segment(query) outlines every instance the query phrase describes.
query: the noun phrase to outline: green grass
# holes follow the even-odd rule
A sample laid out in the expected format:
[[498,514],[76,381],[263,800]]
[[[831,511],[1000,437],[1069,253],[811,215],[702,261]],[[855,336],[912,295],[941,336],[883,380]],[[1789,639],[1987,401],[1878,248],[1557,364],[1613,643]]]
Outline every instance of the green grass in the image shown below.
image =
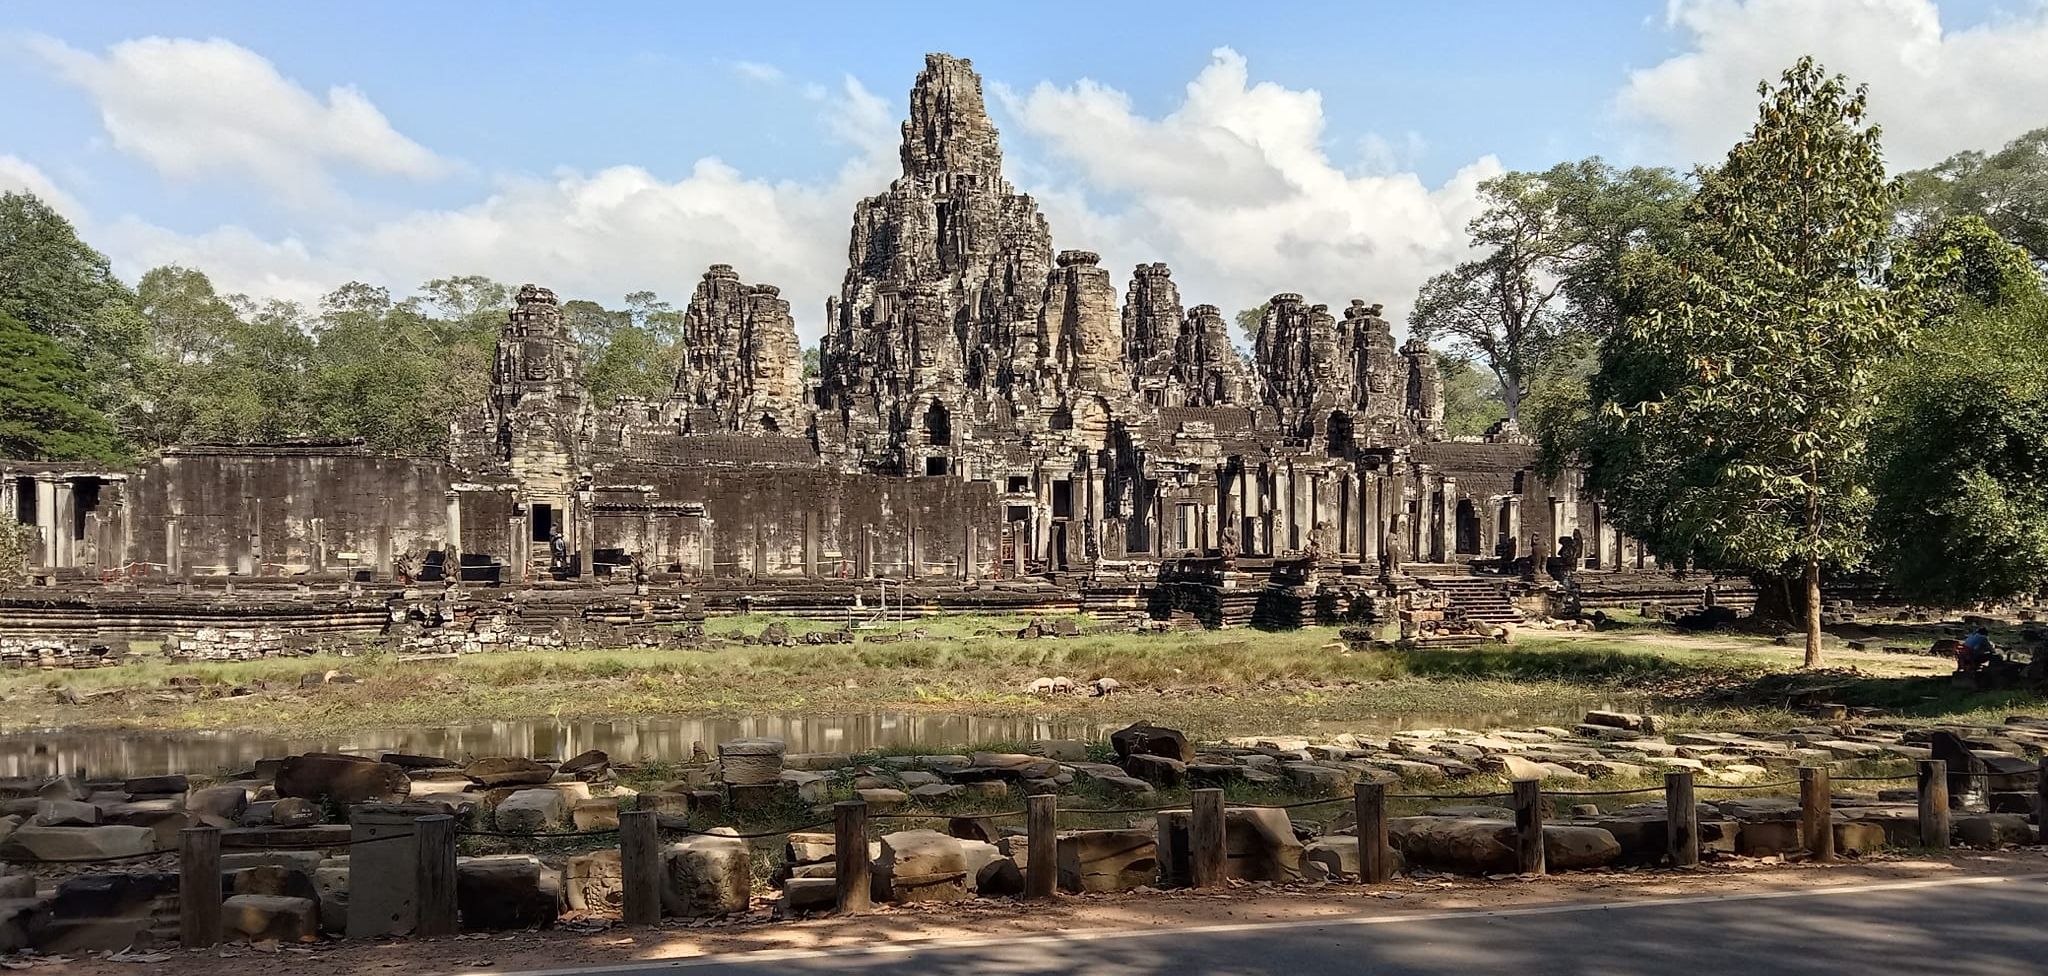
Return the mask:
[[[389,654],[184,664],[153,658],[102,670],[0,672],[0,731],[52,726],[243,730],[324,735],[365,728],[446,725],[489,719],[569,719],[643,715],[695,716],[897,709],[1078,720],[1107,727],[1143,718],[1207,736],[1448,724],[1472,727],[1566,723],[1585,707],[1655,707],[1691,727],[1772,727],[1802,721],[1781,707],[1788,687],[1823,684],[1829,700],[1933,720],[1991,717],[2044,707],[2032,692],[1963,692],[1948,685],[1946,662],[1926,657],[1832,651],[1853,672],[1797,673],[1798,650],[1757,635],[1680,635],[1628,615],[1594,635],[1523,629],[1513,644],[1443,650],[1350,652],[1330,627],[1275,633],[1245,630],[1016,639],[1029,618],[960,616],[917,621],[879,631],[859,631],[856,643],[780,647],[739,643],[778,621],[797,634],[837,625],[763,615],[716,618],[706,628],[718,640],[704,649],[524,650],[402,663]],[[1114,677],[1130,690],[1110,698],[1034,698],[1023,689],[1040,676]],[[354,675],[359,683],[299,689],[299,676],[331,669]],[[171,695],[165,685],[173,677],[198,679],[210,689],[197,696]],[[70,706],[50,692],[60,687],[94,698]],[[235,700],[218,697],[230,688],[269,688]],[[920,639],[875,640],[922,630]]]

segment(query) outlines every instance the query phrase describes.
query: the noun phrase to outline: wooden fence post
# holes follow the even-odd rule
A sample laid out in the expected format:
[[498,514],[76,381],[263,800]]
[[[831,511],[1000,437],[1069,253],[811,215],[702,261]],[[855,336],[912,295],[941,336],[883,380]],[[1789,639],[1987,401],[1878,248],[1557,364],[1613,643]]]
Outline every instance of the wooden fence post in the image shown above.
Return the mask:
[[1027,832],[1026,897],[1034,899],[1053,898],[1057,882],[1057,796],[1053,794],[1038,794],[1027,797]]
[[1811,861],[1825,863],[1834,861],[1834,851],[1829,768],[1823,766],[1801,766],[1799,772],[1801,819],[1801,831]]
[[452,816],[444,814],[421,816],[414,821],[414,837],[417,853],[415,934],[422,936],[445,936],[459,932],[458,922],[456,824]]
[[1665,773],[1665,796],[1667,815],[1667,853],[1674,868],[1695,868],[1699,862],[1699,843],[1698,810],[1695,799],[1693,771],[1687,770],[1672,770]]
[[1541,875],[1545,873],[1544,820],[1543,801],[1540,779],[1515,780],[1512,785],[1512,793],[1517,835],[1516,842],[1517,873],[1525,875]]
[[1392,853],[1389,843],[1384,784],[1373,782],[1360,782],[1354,788],[1354,810],[1358,843],[1361,881],[1368,884],[1382,884],[1392,877]]
[[220,942],[222,930],[222,907],[221,834],[219,829],[211,826],[183,828],[180,832],[179,880],[180,934],[181,944],[187,949],[212,947]]
[[2044,755],[2039,761],[2037,769],[2037,793],[2034,807],[2037,820],[2037,840],[2043,844],[2048,844],[2048,755]]
[[838,912],[844,914],[867,912],[871,907],[871,865],[868,857],[867,828],[867,804],[860,800],[838,801],[834,806],[835,842],[835,874]]
[[1196,889],[1222,887],[1225,883],[1227,862],[1224,794],[1221,789],[1200,789],[1192,791],[1189,836],[1190,882]]
[[1950,846],[1951,831],[1947,766],[1945,760],[1922,760],[1917,763],[1918,781],[1918,814],[1921,845],[1931,850],[1947,850]]
[[661,916],[661,849],[657,831],[656,813],[652,810],[633,810],[619,814],[619,834],[623,896],[622,917],[627,925],[658,926]]

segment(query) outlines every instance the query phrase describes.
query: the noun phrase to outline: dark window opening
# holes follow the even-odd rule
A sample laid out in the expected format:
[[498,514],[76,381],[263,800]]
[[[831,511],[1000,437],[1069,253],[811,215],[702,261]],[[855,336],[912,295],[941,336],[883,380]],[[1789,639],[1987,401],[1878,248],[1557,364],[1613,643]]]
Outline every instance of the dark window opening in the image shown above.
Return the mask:
[[942,476],[948,474],[949,459],[941,455],[933,455],[925,458],[925,475],[930,476]]
[[763,431],[767,433],[779,433],[779,425],[772,415],[764,413],[760,419],[760,426]]
[[1029,522],[1032,510],[1027,506],[1012,505],[1006,507],[1006,522]]
[[1012,475],[1007,479],[1007,490],[1012,493],[1017,493],[1029,491],[1029,477]]
[[31,477],[22,477],[17,479],[16,488],[16,521],[33,525],[36,521],[37,497],[37,481]]
[[72,539],[77,540],[85,540],[90,515],[99,505],[102,482],[97,479],[83,479],[72,484],[73,498],[73,512]]
[[1053,484],[1052,498],[1053,506],[1053,517],[1058,518],[1071,518],[1073,514],[1072,481],[1065,479],[1056,479]]
[[1479,521],[1473,502],[1469,499],[1462,499],[1457,503],[1456,514],[1456,551],[1461,554],[1474,555],[1479,554]]
[[1345,412],[1335,411],[1329,417],[1327,427],[1327,452],[1332,455],[1339,455],[1349,450],[1353,442],[1353,426],[1350,417]]
[[951,441],[950,416],[945,407],[935,400],[925,413],[923,423],[927,433],[929,445],[937,446],[949,446]]
[[530,537],[532,541],[551,541],[554,526],[552,505],[538,503],[531,506]]

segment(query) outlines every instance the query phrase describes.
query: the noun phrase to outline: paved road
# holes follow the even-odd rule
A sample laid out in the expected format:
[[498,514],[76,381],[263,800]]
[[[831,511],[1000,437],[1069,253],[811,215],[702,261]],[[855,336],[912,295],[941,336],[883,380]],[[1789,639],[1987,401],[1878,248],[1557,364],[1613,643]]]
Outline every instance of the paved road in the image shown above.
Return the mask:
[[793,974],[852,973],[862,976],[1014,976],[1079,973],[1119,976],[1203,976],[1250,973],[1458,976],[1570,974],[1574,976],[1701,976],[1724,973],[1739,976],[1926,974],[1940,976],[2048,973],[2048,874],[2013,878],[1877,884],[1792,893],[1649,899],[1603,906],[1569,905],[1488,913],[1468,912],[1217,926],[1181,930],[1091,931],[1003,940],[997,931],[973,942],[834,951],[777,951],[660,963],[548,971],[552,973],[622,976],[789,976]]

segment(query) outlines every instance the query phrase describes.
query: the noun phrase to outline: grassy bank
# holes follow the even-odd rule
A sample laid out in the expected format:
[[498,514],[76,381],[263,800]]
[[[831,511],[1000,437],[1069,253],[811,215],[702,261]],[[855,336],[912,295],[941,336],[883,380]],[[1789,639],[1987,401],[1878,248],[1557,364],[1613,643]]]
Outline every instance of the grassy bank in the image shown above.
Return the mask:
[[[1758,636],[1682,635],[1642,625],[1591,634],[1524,631],[1515,643],[1442,651],[1349,653],[1331,628],[1272,634],[1247,630],[1017,639],[1021,619],[966,617],[920,623],[922,636],[791,647],[727,644],[703,650],[516,651],[408,663],[381,654],[190,664],[151,660],[92,671],[0,671],[0,731],[41,727],[241,730],[325,736],[364,728],[436,726],[488,719],[743,715],[771,712],[862,712],[888,709],[1076,719],[1108,725],[1148,718],[1205,736],[1436,724],[1476,727],[1556,723],[1590,706],[1652,707],[1697,727],[1781,725],[1797,719],[1778,706],[1803,689],[1820,688],[1827,701],[1878,706],[1925,718],[1989,717],[2042,705],[2024,692],[1965,693],[1949,688],[1942,659],[1836,648],[1833,672],[1793,675],[1798,651]],[[1128,690],[1106,698],[1030,696],[1024,689],[1033,678],[1062,675],[1081,681],[1108,675]],[[826,625],[761,617],[715,619],[707,628],[717,637],[751,635],[778,621],[800,634]],[[301,675],[333,669],[352,675],[356,683],[298,687]],[[197,679],[207,690],[197,695],[171,690],[172,678]]]

